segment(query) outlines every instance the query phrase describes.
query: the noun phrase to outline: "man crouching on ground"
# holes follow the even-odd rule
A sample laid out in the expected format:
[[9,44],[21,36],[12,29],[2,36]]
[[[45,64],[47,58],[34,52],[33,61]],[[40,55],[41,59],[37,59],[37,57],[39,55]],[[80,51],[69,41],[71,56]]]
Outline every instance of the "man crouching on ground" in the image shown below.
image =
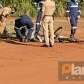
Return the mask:
[[20,39],[18,40],[22,42],[26,42],[30,40],[31,40],[31,36],[33,31],[33,23],[30,17],[26,15],[23,15],[21,16],[15,20],[15,27],[16,35],[17,39]]

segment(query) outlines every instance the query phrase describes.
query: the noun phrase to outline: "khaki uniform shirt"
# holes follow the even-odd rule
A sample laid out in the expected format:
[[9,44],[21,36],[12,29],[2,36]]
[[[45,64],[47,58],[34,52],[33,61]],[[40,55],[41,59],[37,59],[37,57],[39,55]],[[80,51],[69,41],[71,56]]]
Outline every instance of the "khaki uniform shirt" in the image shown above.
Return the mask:
[[10,14],[11,12],[11,8],[9,7],[4,7],[3,10],[3,14],[1,15],[5,16]]
[[[0,8],[0,16],[6,16],[10,14],[11,12],[11,8],[9,7],[3,7],[5,8]],[[0,24],[0,33],[3,33],[4,29],[6,26],[6,18],[4,18],[2,23],[1,21]]]
[[45,2],[44,0],[43,8],[42,9],[44,17],[46,15],[53,15],[53,14],[55,11],[55,2],[50,0],[49,1],[47,0]]
[[11,12],[11,8],[9,7],[3,7],[5,8],[1,8],[0,11],[0,15],[1,15],[5,16],[10,14]]

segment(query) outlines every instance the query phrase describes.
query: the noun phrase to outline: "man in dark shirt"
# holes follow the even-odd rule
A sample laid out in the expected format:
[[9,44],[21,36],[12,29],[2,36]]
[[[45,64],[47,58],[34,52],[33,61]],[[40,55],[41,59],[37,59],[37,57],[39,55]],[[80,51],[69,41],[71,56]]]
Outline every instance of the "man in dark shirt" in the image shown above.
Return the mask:
[[37,15],[35,25],[35,36],[34,34],[35,38],[36,38],[40,30],[41,24],[42,12],[42,8],[44,1],[45,0],[34,0],[34,1],[37,6]]
[[79,5],[77,0],[69,0],[67,3],[67,11],[66,11],[68,15],[68,19],[70,20],[71,30],[71,32],[70,37],[71,41],[76,41],[77,39],[75,37],[75,32],[76,34],[78,20],[80,17],[80,12]]
[[21,16],[17,19],[15,21],[15,25],[16,37],[21,41],[27,41],[31,39],[31,37],[33,29],[33,23],[30,17],[26,15],[22,15],[24,16]]

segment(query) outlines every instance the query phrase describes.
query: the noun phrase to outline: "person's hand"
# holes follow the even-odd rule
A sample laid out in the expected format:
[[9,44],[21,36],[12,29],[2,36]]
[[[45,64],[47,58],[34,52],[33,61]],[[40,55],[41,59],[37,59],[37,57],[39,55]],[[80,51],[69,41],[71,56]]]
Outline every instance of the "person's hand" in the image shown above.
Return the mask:
[[68,24],[70,24],[70,17],[67,17]]
[[79,14],[78,19],[80,19],[80,15]]
[[40,21],[40,25],[42,25],[42,21]]
[[70,17],[67,17],[68,20],[70,20]]
[[80,19],[80,14],[78,17],[78,23]]

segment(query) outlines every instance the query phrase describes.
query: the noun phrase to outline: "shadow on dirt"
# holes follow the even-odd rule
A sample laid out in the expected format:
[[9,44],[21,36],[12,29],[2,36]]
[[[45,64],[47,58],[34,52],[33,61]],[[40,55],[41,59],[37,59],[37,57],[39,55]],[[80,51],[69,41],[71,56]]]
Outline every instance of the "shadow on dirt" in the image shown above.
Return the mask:
[[30,46],[37,47],[41,47],[42,43],[36,42],[20,42],[14,39],[8,39],[10,38],[4,39],[0,38],[0,42],[11,43],[9,44],[19,45]]

